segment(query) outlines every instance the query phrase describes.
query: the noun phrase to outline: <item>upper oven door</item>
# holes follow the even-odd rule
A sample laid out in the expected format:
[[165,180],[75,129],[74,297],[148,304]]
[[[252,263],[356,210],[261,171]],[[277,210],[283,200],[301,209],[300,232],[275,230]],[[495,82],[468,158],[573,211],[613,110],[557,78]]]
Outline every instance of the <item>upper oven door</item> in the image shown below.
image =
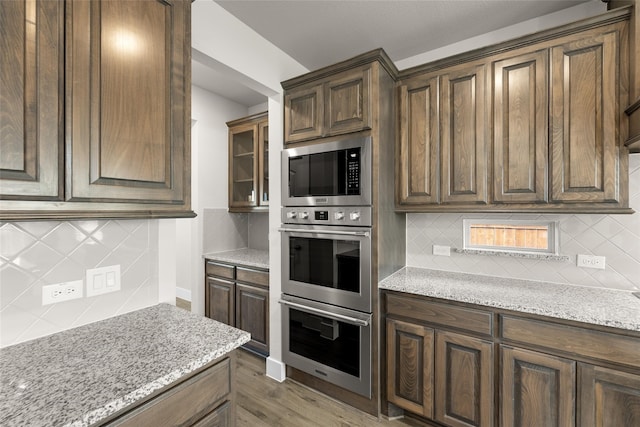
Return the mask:
[[282,193],[284,206],[363,206],[371,205],[371,137],[360,137],[356,138],[287,149],[283,150],[282,159]]
[[371,313],[371,229],[367,227],[334,227],[288,224],[283,226],[282,259],[283,293],[365,312]]

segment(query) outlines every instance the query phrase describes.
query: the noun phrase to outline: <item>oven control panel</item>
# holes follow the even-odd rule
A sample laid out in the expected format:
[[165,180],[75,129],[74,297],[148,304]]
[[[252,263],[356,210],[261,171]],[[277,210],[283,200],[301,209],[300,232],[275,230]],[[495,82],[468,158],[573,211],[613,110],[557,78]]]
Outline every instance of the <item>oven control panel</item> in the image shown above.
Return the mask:
[[282,208],[282,223],[287,224],[302,224],[325,225],[356,226],[372,226],[372,208],[368,206],[347,206],[345,207],[286,207]]

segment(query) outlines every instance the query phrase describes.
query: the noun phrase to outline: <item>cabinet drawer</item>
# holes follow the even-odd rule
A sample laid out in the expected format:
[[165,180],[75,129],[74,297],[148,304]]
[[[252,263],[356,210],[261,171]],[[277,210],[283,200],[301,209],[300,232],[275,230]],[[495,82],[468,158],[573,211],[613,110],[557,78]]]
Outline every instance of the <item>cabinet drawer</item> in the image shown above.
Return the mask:
[[575,355],[637,367],[640,367],[640,340],[628,337],[549,322],[532,320],[503,315],[501,325],[501,335],[504,340],[508,340],[515,343],[528,344],[549,349],[553,351],[562,351],[571,355]]
[[193,425],[192,427],[226,427],[232,425],[231,420],[231,411],[232,405],[230,401],[227,401],[215,410]]
[[209,412],[215,407],[218,402],[225,398],[231,391],[231,363],[228,358],[201,372],[195,376],[158,396],[111,423],[110,426],[129,426],[133,427],[154,426],[174,426],[191,424]]
[[230,265],[220,264],[209,261],[207,261],[205,267],[207,275],[211,275],[231,279],[235,279],[235,270],[234,272],[235,267]]
[[415,297],[403,296],[391,294],[386,294],[387,308],[387,314],[402,316],[427,322],[431,324],[446,326],[458,329],[486,335],[492,335],[493,326],[492,312],[460,307],[428,301]]
[[236,277],[237,281],[259,285],[266,287],[270,286],[269,285],[269,271],[262,271],[244,268],[242,267],[236,267]]

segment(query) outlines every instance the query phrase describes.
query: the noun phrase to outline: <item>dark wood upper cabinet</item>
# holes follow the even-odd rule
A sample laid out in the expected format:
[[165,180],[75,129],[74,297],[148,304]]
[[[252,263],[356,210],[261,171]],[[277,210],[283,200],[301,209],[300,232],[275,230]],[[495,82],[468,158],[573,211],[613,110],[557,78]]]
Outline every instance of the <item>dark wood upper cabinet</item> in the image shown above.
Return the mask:
[[48,200],[60,200],[63,196],[63,174],[62,170],[64,133],[62,124],[64,79],[64,3],[57,1],[6,1],[0,2],[0,51],[2,58],[0,65],[0,199]]
[[[399,112],[398,153],[396,179],[396,210],[407,212],[570,212],[631,213],[629,202],[628,150],[625,146],[629,131],[629,75],[629,27],[630,11],[627,7],[578,22],[401,71],[397,103]],[[436,105],[430,98],[436,81],[439,86],[439,100]],[[439,179],[440,191],[438,195],[432,188]]]
[[442,75],[440,92],[442,125],[441,132],[441,203],[460,203],[483,204],[487,202],[488,168],[488,117],[487,94],[489,93],[487,83],[487,71],[485,63],[466,68],[453,70]]
[[250,116],[227,122],[229,130],[229,187],[228,204],[230,212],[266,211],[268,207],[269,193],[269,180],[268,157],[269,148],[268,137],[268,112],[264,112]]
[[3,199],[0,203],[2,219],[23,219],[108,217],[191,217],[190,203],[190,0],[92,1],[27,1],[2,2],[2,57],[17,59],[2,62],[2,156],[0,160]]
[[621,50],[620,31],[610,31],[591,35],[551,48],[551,144],[552,168],[551,197],[554,202],[620,202],[622,197],[618,173],[622,160],[618,154],[620,150],[620,96],[619,92],[621,65],[619,50]]
[[548,50],[542,50],[494,62],[493,67],[494,120],[493,153],[493,194],[495,203],[531,203],[546,202],[548,198],[547,184],[548,168],[548,115],[547,111],[549,86],[548,79]]
[[[332,71],[322,70],[323,75],[300,83],[299,77],[282,83],[285,90],[284,101],[284,143],[289,144],[324,137],[362,131],[371,128],[373,86],[377,79],[373,75],[376,71],[370,64],[342,71]],[[341,63],[332,68],[338,70],[345,65]]]
[[398,204],[430,204],[439,202],[440,176],[439,170],[440,164],[439,160],[440,144],[438,95],[439,87],[439,80],[437,76],[426,76],[411,79],[403,83],[399,88],[399,116],[400,125],[398,171],[397,199]]

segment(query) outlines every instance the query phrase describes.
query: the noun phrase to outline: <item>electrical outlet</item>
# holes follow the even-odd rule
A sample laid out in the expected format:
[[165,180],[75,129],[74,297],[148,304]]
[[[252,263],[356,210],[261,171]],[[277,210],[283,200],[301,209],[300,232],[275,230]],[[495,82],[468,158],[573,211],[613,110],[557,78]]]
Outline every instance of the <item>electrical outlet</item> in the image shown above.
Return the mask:
[[57,284],[42,286],[42,305],[46,305],[75,299],[83,297],[83,280],[78,280],[76,281],[66,282]]
[[112,292],[119,291],[121,288],[120,265],[116,265],[112,266],[104,267],[86,270],[86,275],[87,297],[95,296]]
[[577,257],[577,266],[580,267],[590,268],[597,269],[605,269],[606,265],[606,258],[603,256],[598,256],[578,254]]
[[450,247],[448,246],[433,245],[433,255],[446,256],[450,256]]

